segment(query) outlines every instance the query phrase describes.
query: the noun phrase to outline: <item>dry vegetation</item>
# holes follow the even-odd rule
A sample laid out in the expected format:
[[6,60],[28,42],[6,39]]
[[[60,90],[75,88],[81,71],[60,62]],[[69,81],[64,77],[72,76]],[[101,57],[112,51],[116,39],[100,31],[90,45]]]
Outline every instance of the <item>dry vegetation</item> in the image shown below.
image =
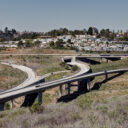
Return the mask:
[[[62,71],[66,70],[64,66],[60,66],[61,61],[61,57],[57,56],[14,56],[11,55],[7,56],[0,56],[0,60],[3,61],[7,62],[10,61],[13,63],[27,66],[31,68],[36,72],[38,76],[41,76],[45,74],[58,71]],[[56,103],[58,96],[59,98],[59,92],[58,94],[59,89],[57,88],[56,88],[44,93],[44,104]],[[14,71],[10,73],[13,73],[14,77],[9,79],[14,83],[11,83],[11,85],[19,85],[17,84],[23,81],[22,78],[24,75],[24,73],[18,74],[21,72],[17,70],[14,73],[15,69]],[[71,74],[71,72],[66,72],[68,73],[60,73],[55,75],[49,76],[51,77],[46,78],[46,81],[49,81],[61,78],[64,76]],[[0,74],[5,73],[6,83],[5,80],[0,80],[2,81],[0,82],[2,83],[0,87],[2,90],[4,85],[4,89],[8,89],[8,71],[6,71],[7,69]],[[23,101],[23,97],[22,99],[18,99],[13,103],[15,104],[14,107],[19,107],[19,105],[21,105]],[[9,105],[8,103],[6,108],[9,109]],[[16,81],[12,81],[14,78],[15,80]],[[17,82],[16,84],[13,82]],[[16,76],[17,74],[17,78]],[[2,79],[2,77],[0,78]],[[6,84],[6,88],[5,86]],[[10,87],[11,89],[11,86]],[[52,92],[54,93],[51,93]]]
[[27,66],[31,68],[36,72],[38,76],[41,76],[48,73],[52,72],[61,71],[65,70],[65,68],[60,66],[61,58],[62,57],[56,56],[35,56],[37,55],[33,56],[14,56],[11,55],[7,56],[0,56],[0,60],[3,61],[7,61],[7,63],[10,59],[12,62],[13,63]]
[[72,50],[66,50],[60,49],[62,50],[56,49],[49,49],[37,48],[23,49],[10,48],[10,49],[5,50],[7,51],[1,51],[0,53],[3,54],[75,54],[76,52]]
[[27,77],[25,73],[17,69],[14,69],[11,67],[0,64],[0,90],[5,90],[13,87],[23,82],[26,78]]
[[[68,103],[63,103],[53,104],[45,106],[40,106],[36,103],[30,108],[15,109],[11,111],[7,111],[3,112],[0,113],[0,127],[3,128],[8,128],[12,127],[19,128],[127,128],[128,126],[128,83],[128,73],[125,73],[121,75],[118,75],[118,77],[112,77],[118,74],[109,75],[109,77],[108,81],[104,81],[105,77],[103,76],[97,77],[93,80],[91,82],[91,87],[92,87],[90,92],[80,95],[79,97]],[[109,64],[105,63],[100,66],[96,65],[92,67],[93,71],[100,71],[104,69],[113,69],[125,67],[128,67],[127,65],[128,59],[127,59],[116,62],[113,62]],[[51,103],[51,98],[47,92],[47,94],[44,98],[45,101],[50,101]],[[52,92],[52,95],[54,95],[54,92]]]
[[72,103],[64,104],[50,105],[46,107],[37,105],[32,108],[26,109],[23,108],[10,111],[1,112],[0,115],[0,127],[3,128],[8,128],[13,127],[18,128],[16,127],[25,128],[123,128],[127,128],[128,122],[128,96],[115,97],[107,99],[97,101],[93,100],[94,95],[90,96],[90,94],[86,94],[81,96],[77,99],[71,102]]

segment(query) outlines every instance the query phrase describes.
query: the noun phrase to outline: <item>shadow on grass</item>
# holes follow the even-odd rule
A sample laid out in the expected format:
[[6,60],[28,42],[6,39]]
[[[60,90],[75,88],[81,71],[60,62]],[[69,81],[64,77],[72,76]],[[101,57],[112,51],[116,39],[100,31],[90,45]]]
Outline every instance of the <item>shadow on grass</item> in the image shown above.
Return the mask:
[[119,73],[111,77],[100,82],[95,83],[92,89],[91,88],[91,92],[93,90],[99,90],[102,85],[103,84],[111,80],[124,74],[124,72],[120,72],[122,73]]
[[71,94],[69,95],[71,96],[66,95],[61,97],[57,100],[58,104],[60,102],[69,102],[75,99],[79,96],[85,93],[88,93],[86,92],[79,92],[77,91]]
[[[78,91],[76,91],[68,96],[68,95],[63,96],[58,99],[57,102],[69,102],[75,99],[79,96],[86,93],[89,93],[89,90],[87,88],[87,82],[83,85],[85,86],[82,85],[81,89]],[[99,82],[95,83],[93,87],[90,91],[97,90],[99,90],[102,84],[107,82],[117,77],[122,75],[123,73],[124,75],[124,72],[120,72],[122,73],[119,73],[107,79],[106,79],[101,82]],[[93,80],[92,78],[91,82]],[[87,81],[86,79],[85,81]]]
[[85,63],[87,63],[93,65],[102,64],[100,62],[92,59],[86,58],[78,58],[76,59]]

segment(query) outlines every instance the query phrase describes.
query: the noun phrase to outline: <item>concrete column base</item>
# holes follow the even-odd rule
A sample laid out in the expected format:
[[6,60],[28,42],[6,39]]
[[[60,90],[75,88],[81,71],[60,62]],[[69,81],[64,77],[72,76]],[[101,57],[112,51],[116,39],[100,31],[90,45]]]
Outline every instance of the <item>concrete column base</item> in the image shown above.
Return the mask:
[[80,81],[78,81],[78,87],[77,91],[79,92],[80,88]]
[[68,83],[68,96],[70,96],[70,91],[71,85],[72,84]]
[[106,62],[109,63],[109,61],[110,60],[106,59]]
[[12,110],[13,106],[13,100],[11,100],[10,103],[10,107]]
[[64,91],[66,91],[66,84],[64,84]]
[[100,63],[104,62],[103,61],[101,57],[100,59]]
[[3,102],[4,103],[0,103],[0,111],[4,111],[4,107],[5,103]]
[[105,72],[105,80],[109,79],[108,78],[108,75],[106,70]]
[[90,90],[90,79],[88,79],[87,82],[87,88],[89,92]]
[[42,104],[42,97],[43,95],[41,91],[39,94],[38,92],[38,103],[41,104]]
[[59,86],[59,96],[62,97],[62,86],[63,85]]

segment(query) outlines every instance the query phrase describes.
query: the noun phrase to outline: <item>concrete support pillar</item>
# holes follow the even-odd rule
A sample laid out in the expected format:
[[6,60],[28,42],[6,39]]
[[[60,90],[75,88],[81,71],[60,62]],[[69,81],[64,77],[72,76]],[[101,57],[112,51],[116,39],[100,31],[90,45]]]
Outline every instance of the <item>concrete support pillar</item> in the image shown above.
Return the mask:
[[10,103],[10,107],[12,110],[13,106],[13,100],[11,100]]
[[5,103],[3,102],[1,103],[0,104],[0,111],[4,111],[4,107]]
[[62,85],[64,86],[64,94],[66,94],[66,88],[67,90],[66,85],[67,84]]
[[78,81],[78,92],[80,89],[80,81]]
[[106,62],[109,63],[109,61],[106,57]]
[[70,96],[70,91],[71,85],[72,84],[68,83],[68,96]]
[[74,55],[72,58],[72,62],[75,62],[76,61],[76,57]]
[[100,61],[101,64],[103,61],[101,56]]
[[42,104],[42,95],[43,97],[42,92],[39,92],[38,95],[38,103],[41,104]]
[[66,84],[64,84],[64,92],[66,89]]
[[62,85],[60,85],[59,88],[59,96],[62,97]]
[[87,82],[87,88],[89,92],[90,90],[90,79],[88,79]]

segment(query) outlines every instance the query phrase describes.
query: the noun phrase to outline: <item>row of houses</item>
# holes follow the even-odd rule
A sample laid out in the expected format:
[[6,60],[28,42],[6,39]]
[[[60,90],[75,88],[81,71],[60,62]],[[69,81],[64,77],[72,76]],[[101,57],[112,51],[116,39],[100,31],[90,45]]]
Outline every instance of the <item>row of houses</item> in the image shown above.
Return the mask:
[[[74,35],[76,36],[69,35],[65,35],[63,36],[57,36],[56,38],[48,37],[50,36],[41,37],[37,39],[32,40],[32,43],[36,42],[34,41],[39,41],[41,42],[40,47],[45,47],[43,48],[49,47],[49,43],[51,42],[55,42],[61,39],[64,43],[62,44],[65,48],[67,46],[70,47],[74,47],[80,50],[95,51],[100,51],[98,50],[102,51],[105,50],[105,51],[109,50],[110,51],[128,51],[128,42],[114,41],[107,40],[104,38],[96,38],[96,36],[86,35]],[[0,43],[0,47],[5,47],[9,48],[9,47],[13,48],[17,48],[18,46],[19,41],[6,41],[8,42]],[[23,41],[21,42],[26,43],[26,40],[24,39],[21,40]]]

